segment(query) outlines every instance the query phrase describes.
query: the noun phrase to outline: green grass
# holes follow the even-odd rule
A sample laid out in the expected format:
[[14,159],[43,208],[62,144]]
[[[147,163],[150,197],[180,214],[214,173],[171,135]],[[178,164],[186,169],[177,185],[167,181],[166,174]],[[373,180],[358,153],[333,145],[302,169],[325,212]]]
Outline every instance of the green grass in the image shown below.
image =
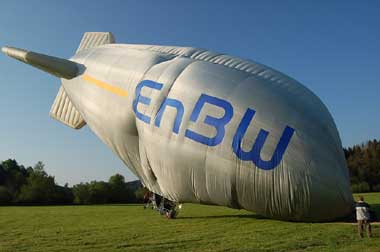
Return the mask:
[[[236,210],[221,207],[186,204],[176,220],[168,220],[152,210],[143,210],[142,205],[112,205],[78,206],[13,207],[0,207],[0,252],[31,251],[103,251],[212,251],[343,251],[380,251],[380,232],[378,224],[373,226],[374,238],[358,239],[356,224],[339,222],[333,223],[295,223],[261,218],[249,212]],[[380,193],[363,194],[368,202],[380,206]]]

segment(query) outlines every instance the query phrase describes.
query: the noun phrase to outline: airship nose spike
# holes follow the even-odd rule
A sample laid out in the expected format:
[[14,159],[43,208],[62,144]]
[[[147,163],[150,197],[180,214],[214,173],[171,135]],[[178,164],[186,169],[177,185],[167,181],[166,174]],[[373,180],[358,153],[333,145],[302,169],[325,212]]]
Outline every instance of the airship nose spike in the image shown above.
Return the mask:
[[22,49],[11,47],[6,46],[1,49],[3,53],[10,57],[14,58],[20,61],[33,66],[51,74],[60,78],[71,79],[79,75],[79,71],[78,64],[72,61],[56,57],[46,55],[29,51]]
[[1,49],[3,53],[9,56],[21,61],[25,61],[25,57],[28,51],[21,49],[14,48],[6,46],[5,47],[1,47],[3,48]]

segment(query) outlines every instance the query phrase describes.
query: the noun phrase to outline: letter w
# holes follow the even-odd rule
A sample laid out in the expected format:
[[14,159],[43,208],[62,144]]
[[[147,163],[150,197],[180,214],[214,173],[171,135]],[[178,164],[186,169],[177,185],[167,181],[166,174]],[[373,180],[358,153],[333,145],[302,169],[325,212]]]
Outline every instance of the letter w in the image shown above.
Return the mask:
[[241,121],[235,134],[232,145],[233,150],[239,159],[246,161],[251,160],[257,167],[265,170],[269,170],[273,169],[280,163],[290,141],[294,132],[294,129],[288,126],[286,126],[279,141],[273,154],[271,159],[266,161],[261,159],[260,153],[265,142],[269,132],[264,130],[265,129],[260,129],[259,133],[253,146],[251,150],[247,152],[241,148],[243,138],[247,130],[247,129],[255,114],[255,110],[250,109],[248,108]]

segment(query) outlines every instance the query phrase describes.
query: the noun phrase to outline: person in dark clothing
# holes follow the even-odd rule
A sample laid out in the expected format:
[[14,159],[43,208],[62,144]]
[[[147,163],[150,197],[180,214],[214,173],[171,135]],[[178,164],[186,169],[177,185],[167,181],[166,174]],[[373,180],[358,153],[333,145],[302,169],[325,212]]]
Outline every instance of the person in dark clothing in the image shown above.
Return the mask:
[[163,197],[158,194],[154,193],[155,201],[156,209],[159,210],[160,208],[161,202]]
[[359,237],[362,238],[363,238],[363,234],[364,226],[366,227],[367,231],[367,236],[370,237],[371,237],[372,233],[371,234],[370,215],[370,206],[364,201],[364,197],[363,196],[359,196],[359,200],[356,204],[355,209],[356,207],[356,217],[358,224],[358,229]]

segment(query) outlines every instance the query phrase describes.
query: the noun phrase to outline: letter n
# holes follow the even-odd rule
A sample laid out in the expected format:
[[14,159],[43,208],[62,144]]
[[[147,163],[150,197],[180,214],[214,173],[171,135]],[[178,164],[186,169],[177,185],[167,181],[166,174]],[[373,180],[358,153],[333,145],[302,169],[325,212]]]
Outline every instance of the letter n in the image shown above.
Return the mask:
[[184,108],[183,104],[179,101],[174,99],[168,98],[166,98],[163,103],[162,103],[158,112],[157,115],[155,122],[155,126],[160,127],[161,120],[164,112],[167,106],[170,106],[176,108],[177,112],[175,119],[175,120],[172,131],[177,134],[178,134],[180,126],[184,112]]

